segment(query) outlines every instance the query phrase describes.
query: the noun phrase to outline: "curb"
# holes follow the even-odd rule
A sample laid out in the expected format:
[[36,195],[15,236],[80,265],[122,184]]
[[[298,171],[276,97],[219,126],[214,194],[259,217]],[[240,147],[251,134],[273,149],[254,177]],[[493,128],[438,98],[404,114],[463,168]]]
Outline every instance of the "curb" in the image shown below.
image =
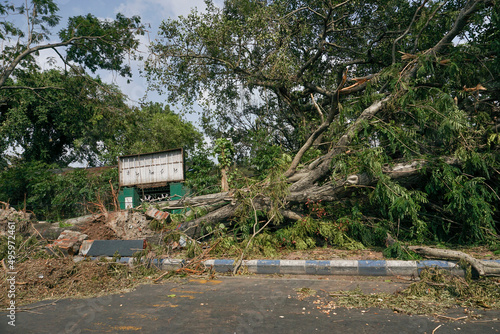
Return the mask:
[[[278,274],[301,275],[336,275],[359,276],[418,276],[423,269],[430,268],[438,268],[448,270],[454,275],[465,276],[465,271],[454,261],[427,260],[417,261],[387,260],[244,260],[241,265],[247,272],[257,274]],[[207,267],[211,267],[215,272],[222,273],[233,272],[234,260],[224,259],[216,259],[214,260],[207,260],[202,263]],[[179,259],[154,259],[150,263],[158,266],[163,270],[168,271],[180,269],[186,264],[185,260]],[[130,257],[123,257],[115,262],[130,264],[130,266],[134,266],[134,258]],[[489,262],[495,262],[500,264],[500,260],[483,260]],[[84,259],[84,257],[75,257],[75,261],[79,261]],[[100,259],[97,257],[89,257],[94,260]],[[110,256],[106,260],[113,260]]]
[[[421,270],[430,267],[437,267],[448,270],[454,274],[459,275],[464,275],[464,270],[460,268],[456,262],[440,261],[412,261],[390,260],[249,260],[243,261],[242,265],[248,272],[258,274],[280,274],[303,275],[337,275],[360,276],[418,276]],[[208,267],[212,267],[217,272],[232,272],[234,260],[208,260],[203,263]]]

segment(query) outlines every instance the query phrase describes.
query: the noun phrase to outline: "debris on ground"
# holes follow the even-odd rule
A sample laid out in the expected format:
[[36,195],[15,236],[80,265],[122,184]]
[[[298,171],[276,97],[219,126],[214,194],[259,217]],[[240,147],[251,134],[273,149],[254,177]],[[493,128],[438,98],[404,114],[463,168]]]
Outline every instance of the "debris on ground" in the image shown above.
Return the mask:
[[87,235],[89,239],[96,240],[108,240],[121,239],[117,234],[114,229],[109,226],[107,215],[103,214],[99,214],[101,215],[96,215],[93,219],[86,222],[79,228],[81,232]]
[[[6,239],[5,232],[8,221],[16,221],[16,272],[16,287],[21,305],[49,298],[79,297],[110,293],[132,288],[140,282],[158,282],[162,279],[186,275],[202,275],[209,278],[215,278],[215,272],[204,264],[205,260],[216,257],[228,256],[217,248],[225,239],[220,237],[209,243],[201,243],[188,237],[176,230],[175,223],[164,224],[172,219],[170,214],[150,207],[146,212],[129,210],[102,213],[79,217],[59,223],[36,223],[32,214],[17,211],[5,205],[5,209],[0,209],[0,237]],[[318,298],[317,308],[326,314],[337,307],[376,307],[389,308],[396,312],[415,314],[426,314],[437,313],[450,307],[465,306],[472,308],[500,308],[500,281],[493,279],[472,280],[468,277],[451,277],[449,273],[431,272],[427,276],[423,270],[420,280],[402,292],[394,295],[370,294],[354,291],[330,293],[320,299],[315,291],[303,289],[297,291],[297,298],[304,299],[313,297]],[[276,256],[286,259],[385,259],[381,249],[347,250],[326,247],[309,250],[279,250]],[[135,256],[134,268],[125,263],[87,260],[85,257],[107,256],[112,258]],[[182,259],[182,267],[178,269],[178,264],[170,271],[165,272],[156,267],[159,261],[170,258]],[[476,257],[493,259],[498,255],[484,248],[478,248],[474,250]],[[7,270],[2,271],[0,266],[0,288],[4,288]],[[84,256],[83,260],[76,262],[70,257],[78,254]],[[0,305],[5,305],[7,298],[0,296]],[[0,251],[5,259],[5,251],[0,246]],[[248,254],[249,259],[260,255]],[[46,235],[56,235],[49,239]],[[46,249],[53,250],[49,254]]]
[[[146,268],[139,266],[133,268],[119,263],[96,261],[82,261],[75,263],[72,258],[44,258],[34,259],[18,264],[16,268],[16,293],[19,297],[16,301],[16,305],[24,305],[46,299],[71,298],[89,297],[128,291],[141,283],[149,282],[153,276],[157,276],[160,271],[154,267]],[[0,270],[0,290],[7,291],[6,272]],[[4,295],[0,300],[0,307],[6,307],[9,301]]]
[[129,240],[150,237],[157,233],[150,226],[152,220],[147,218],[145,214],[141,212],[135,211],[124,210],[122,211],[109,212],[107,215],[107,225],[116,233],[117,239],[125,239]]
[[306,298],[315,298],[313,303],[320,312],[330,315],[336,308],[360,308],[364,309],[375,308],[390,309],[396,313],[423,315],[433,315],[445,312],[451,309],[462,308],[473,310],[480,309],[500,308],[500,282],[496,279],[485,277],[476,280],[455,275],[445,270],[436,268],[427,268],[421,272],[420,279],[412,283],[404,290],[395,294],[381,293],[365,293],[359,288],[349,291],[339,291],[327,292],[321,296],[303,289],[297,290],[297,299],[302,300]]
[[32,213],[21,211],[17,211],[15,208],[9,207],[9,205],[1,201],[0,204],[3,204],[4,208],[0,210],[0,236],[4,236],[8,234],[7,233],[9,222],[15,222],[16,233],[22,234],[26,234],[28,232],[30,223],[35,221],[34,215]]
[[47,245],[46,248],[50,253],[55,255],[59,253],[70,256],[77,255],[82,244],[82,242],[88,238],[88,235],[80,232],[68,230],[64,230],[60,235],[57,240],[52,243]]
[[159,210],[151,206],[152,207],[149,207],[145,213],[146,215],[147,216],[153,219],[159,220],[163,220],[167,222],[171,222],[171,217],[170,213],[162,211]]

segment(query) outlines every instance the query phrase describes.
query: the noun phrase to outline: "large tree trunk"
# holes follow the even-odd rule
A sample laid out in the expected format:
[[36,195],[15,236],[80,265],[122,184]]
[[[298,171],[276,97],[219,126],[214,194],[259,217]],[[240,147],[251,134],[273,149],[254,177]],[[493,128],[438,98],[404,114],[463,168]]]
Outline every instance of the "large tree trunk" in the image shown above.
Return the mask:
[[[288,204],[288,208],[284,208],[281,212],[286,219],[297,220],[303,216],[289,208],[295,204],[305,203],[309,201],[318,202],[318,201],[329,202],[337,201],[349,195],[358,188],[372,186],[377,183],[377,179],[365,173],[353,174],[344,179],[338,179],[327,182],[322,185],[311,184],[307,187],[301,187],[299,191],[290,192],[284,201]],[[184,200],[165,202],[160,206],[164,209],[173,209],[183,207],[187,207],[210,206],[216,209],[203,216],[182,224],[179,228],[192,237],[196,237],[200,236],[202,223],[212,225],[220,222],[227,221],[234,216],[239,204],[230,192],[216,194],[206,195],[183,199]],[[388,165],[383,167],[383,173],[392,179],[408,185],[417,184],[420,180],[419,170],[428,165],[429,161],[419,160],[412,161],[404,162],[390,166]],[[270,204],[265,198],[255,199],[258,210],[265,209]],[[453,158],[446,158],[443,160],[449,164],[458,164],[457,160]]]

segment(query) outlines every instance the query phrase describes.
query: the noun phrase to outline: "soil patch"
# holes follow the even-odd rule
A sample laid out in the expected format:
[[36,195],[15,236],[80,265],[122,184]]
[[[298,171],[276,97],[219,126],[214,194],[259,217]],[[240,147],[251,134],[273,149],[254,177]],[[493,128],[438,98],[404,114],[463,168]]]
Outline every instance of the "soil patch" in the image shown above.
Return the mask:
[[330,248],[316,248],[316,249],[300,251],[290,251],[283,254],[282,259],[289,260],[330,260],[335,259],[358,260],[385,260],[384,256],[381,250],[370,249],[358,250],[346,250]]
[[[379,247],[355,250],[339,249],[331,247],[323,248],[325,247],[302,250],[281,249],[275,256],[270,256],[266,257],[261,254],[254,254],[250,253],[245,256],[245,260],[266,259],[301,260],[333,260],[337,259],[352,260],[391,260],[390,258],[386,258],[383,253],[383,249]],[[488,247],[472,247],[456,249],[468,254],[478,259],[500,260],[500,253],[489,250]],[[187,252],[182,249],[177,249],[169,252],[169,257],[174,258],[187,258]],[[216,258],[231,259],[237,257],[233,254],[218,254],[212,252],[208,255],[212,258]]]
[[107,225],[105,215],[100,215],[94,220],[86,222],[81,228],[81,232],[87,235],[90,240],[111,240],[120,239],[116,233],[112,228]]

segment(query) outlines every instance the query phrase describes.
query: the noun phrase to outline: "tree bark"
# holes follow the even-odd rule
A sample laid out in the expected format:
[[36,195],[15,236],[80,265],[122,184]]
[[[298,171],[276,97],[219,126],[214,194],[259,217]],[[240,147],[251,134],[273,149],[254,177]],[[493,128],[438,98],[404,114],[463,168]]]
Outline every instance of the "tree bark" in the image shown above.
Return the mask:
[[312,186],[318,180],[326,176],[330,169],[331,162],[334,156],[346,151],[348,146],[357,133],[362,130],[363,122],[370,119],[379,111],[383,108],[392,96],[389,96],[381,100],[374,102],[371,106],[365,109],[356,120],[356,121],[351,124],[344,135],[339,139],[335,148],[322,157],[317,161],[313,162],[316,167],[310,170],[310,172],[302,178],[290,186],[290,192],[295,192],[303,190]]
[[445,249],[438,249],[429,247],[421,246],[409,246],[408,248],[413,251],[417,253],[428,257],[441,259],[454,260],[463,260],[470,264],[478,273],[481,276],[500,276],[500,264],[498,263],[479,260],[475,258],[470,255],[460,251],[456,251]]
[[[347,196],[357,189],[363,187],[369,187],[376,184],[377,179],[365,173],[351,174],[347,178],[330,181],[320,186],[313,184],[298,191],[290,192],[285,201],[292,205],[312,201],[334,202]],[[185,232],[192,237],[196,237],[200,235],[201,231],[200,224],[205,224],[212,225],[219,222],[226,221],[234,216],[238,207],[238,203],[231,193],[225,193],[206,195],[191,198],[187,198],[180,201],[171,201],[160,206],[165,209],[172,208],[178,208],[184,206],[201,206],[219,204],[217,205],[226,204],[221,207],[201,217],[185,223],[180,226],[180,230]],[[393,165],[387,165],[383,167],[383,173],[392,179],[404,184],[415,184],[419,182],[420,178],[419,171],[430,163],[424,160],[411,160],[413,161],[404,162]],[[285,218],[292,220],[298,220],[302,218],[300,214],[290,209],[290,205],[280,211]],[[266,210],[269,206],[269,202],[264,198],[254,200],[259,210]],[[454,158],[445,157],[443,160],[449,164],[458,164],[459,162]]]

